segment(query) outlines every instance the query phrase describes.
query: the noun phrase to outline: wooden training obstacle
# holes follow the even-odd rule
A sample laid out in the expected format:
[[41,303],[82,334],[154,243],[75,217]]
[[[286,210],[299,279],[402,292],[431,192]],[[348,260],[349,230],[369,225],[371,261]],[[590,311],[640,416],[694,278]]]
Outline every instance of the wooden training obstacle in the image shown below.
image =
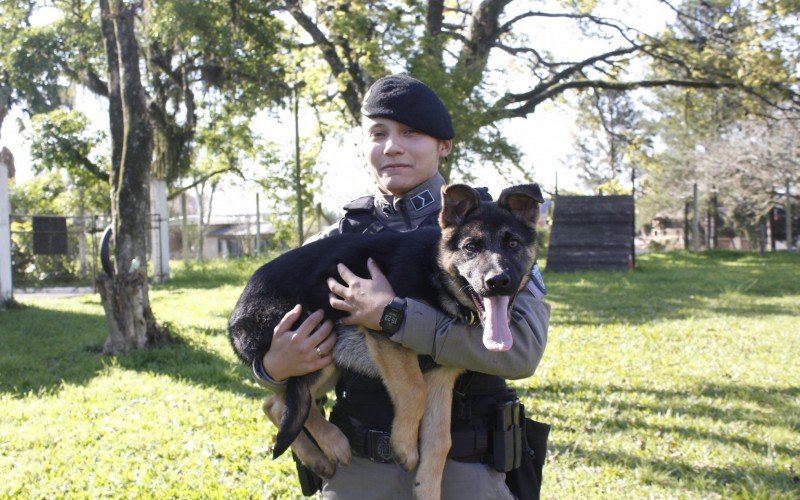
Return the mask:
[[626,270],[632,268],[634,263],[634,198],[630,195],[602,196],[559,196],[555,198],[552,228],[548,252],[546,270],[553,272],[566,272],[582,270]]

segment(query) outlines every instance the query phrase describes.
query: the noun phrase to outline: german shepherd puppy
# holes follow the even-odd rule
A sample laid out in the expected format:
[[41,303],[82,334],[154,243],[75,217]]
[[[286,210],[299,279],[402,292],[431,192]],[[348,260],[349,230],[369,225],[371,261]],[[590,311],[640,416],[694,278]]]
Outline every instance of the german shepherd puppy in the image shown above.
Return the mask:
[[[483,343],[490,352],[510,349],[514,340],[508,324],[514,297],[526,285],[537,254],[535,226],[543,197],[537,184],[506,188],[496,202],[481,202],[475,189],[465,185],[453,185],[442,188],[443,206],[437,226],[404,233],[389,231],[372,234],[343,234],[320,240],[283,254],[256,271],[247,284],[229,320],[228,331],[233,350],[248,365],[269,350],[275,326],[295,304],[301,304],[306,313],[322,308],[329,319],[340,319],[347,313],[331,308],[326,278],[338,275],[336,264],[343,263],[357,275],[367,276],[366,260],[371,256],[386,275],[397,296],[419,299],[468,323],[478,318],[483,325]],[[438,366],[423,374],[415,353],[389,340],[385,334],[360,328],[340,335],[333,353],[334,364],[372,376],[379,375],[391,397],[395,410],[390,439],[396,461],[408,471],[418,467],[415,490],[418,499],[440,498],[441,477],[450,445],[450,424],[453,386],[462,369]],[[350,448],[342,432],[324,419],[313,402],[335,385],[335,369],[327,369],[288,380],[286,394],[268,397],[263,409],[273,422],[280,421],[273,457],[281,455],[290,445],[303,462],[320,475],[330,477],[336,464],[350,462]],[[324,457],[301,431],[304,425],[321,449]]]

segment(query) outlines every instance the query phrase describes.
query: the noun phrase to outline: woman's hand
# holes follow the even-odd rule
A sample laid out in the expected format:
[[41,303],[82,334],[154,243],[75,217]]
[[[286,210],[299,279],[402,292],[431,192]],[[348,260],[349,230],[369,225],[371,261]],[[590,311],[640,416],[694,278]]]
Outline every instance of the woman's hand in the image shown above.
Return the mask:
[[354,274],[343,264],[339,264],[337,268],[342,279],[347,285],[343,285],[333,278],[328,278],[328,286],[331,292],[329,296],[329,303],[333,308],[351,313],[339,322],[345,325],[358,325],[374,330],[380,331],[380,321],[384,308],[395,297],[395,293],[391,285],[376,263],[371,258],[366,262],[371,278],[362,278]]
[[274,381],[279,382],[293,376],[301,376],[318,370],[328,365],[332,362],[331,352],[336,341],[336,335],[333,331],[333,321],[324,319],[324,310],[319,310],[310,315],[296,330],[290,330],[291,326],[301,317],[302,309],[301,305],[297,305],[286,314],[275,328],[270,349],[264,356],[262,360],[265,371]]

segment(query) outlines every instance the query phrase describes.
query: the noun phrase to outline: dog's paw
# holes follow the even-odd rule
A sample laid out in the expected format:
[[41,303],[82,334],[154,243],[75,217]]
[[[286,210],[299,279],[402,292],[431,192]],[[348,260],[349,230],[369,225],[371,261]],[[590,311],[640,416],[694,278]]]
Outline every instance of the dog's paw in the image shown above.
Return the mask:
[[409,472],[415,470],[419,461],[419,456],[418,447],[416,441],[412,441],[395,439],[393,434],[392,439],[393,456],[395,461],[400,467]]
[[437,500],[441,498],[441,486],[435,482],[426,481],[418,478],[414,485],[413,493],[416,500]]
[[337,466],[325,457],[321,455],[319,456],[314,456],[314,459],[309,461],[308,463],[304,462],[304,465],[313,471],[317,475],[325,479],[330,479],[334,474]]
[[291,449],[304,465],[313,471],[317,475],[326,479],[332,477],[336,469],[336,463],[329,459],[311,440],[305,433],[301,433],[291,446]]
[[325,438],[320,441],[321,445],[320,447],[328,459],[335,464],[349,465],[351,458],[351,451],[349,443],[344,434],[336,426],[331,426],[330,432],[326,432]]

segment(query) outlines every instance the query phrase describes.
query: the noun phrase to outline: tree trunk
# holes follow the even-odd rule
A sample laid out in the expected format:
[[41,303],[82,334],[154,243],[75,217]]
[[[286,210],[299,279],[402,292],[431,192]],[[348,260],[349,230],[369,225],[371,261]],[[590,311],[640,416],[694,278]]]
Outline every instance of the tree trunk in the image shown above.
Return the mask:
[[113,232],[114,263],[115,271],[112,278],[102,275],[98,282],[109,331],[103,350],[107,354],[116,354],[140,348],[159,340],[164,332],[158,326],[150,308],[147,279],[146,236],[149,220],[149,170],[151,161],[153,137],[147,111],[144,91],[139,70],[139,49],[135,37],[133,8],[121,0],[113,0],[113,6],[106,0],[99,0],[101,12],[101,25],[109,67],[109,114],[112,143],[112,166],[110,186]]

